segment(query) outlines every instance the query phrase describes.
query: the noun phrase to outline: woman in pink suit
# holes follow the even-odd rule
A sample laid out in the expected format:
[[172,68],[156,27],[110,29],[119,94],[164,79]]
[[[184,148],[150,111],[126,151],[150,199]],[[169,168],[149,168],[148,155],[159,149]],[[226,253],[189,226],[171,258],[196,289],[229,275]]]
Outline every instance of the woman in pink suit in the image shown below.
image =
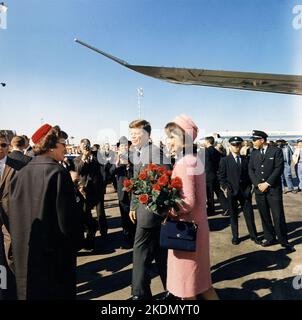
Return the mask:
[[212,286],[210,267],[209,242],[209,230],[206,207],[206,191],[204,167],[204,163],[197,155],[193,143],[197,136],[198,128],[191,118],[184,115],[180,115],[171,122],[166,125],[165,129],[167,134],[170,139],[170,148],[172,153],[176,155],[176,162],[173,171],[173,177],[179,176],[182,180],[183,186],[183,203],[177,212],[173,209],[170,210],[169,215],[175,218],[187,221],[194,221],[198,226],[195,252],[182,251],[169,249],[168,254],[168,263],[167,288],[170,293],[185,300],[195,300],[197,295],[202,293],[204,298],[215,300],[219,298]]

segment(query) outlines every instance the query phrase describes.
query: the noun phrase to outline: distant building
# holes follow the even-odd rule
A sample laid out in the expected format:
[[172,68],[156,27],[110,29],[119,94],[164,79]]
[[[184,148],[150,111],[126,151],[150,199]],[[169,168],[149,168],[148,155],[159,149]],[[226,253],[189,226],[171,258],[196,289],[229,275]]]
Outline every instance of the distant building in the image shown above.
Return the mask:
[[16,132],[12,130],[0,130],[0,134],[3,135],[5,135],[6,136],[8,141],[10,142],[15,135],[16,137]]

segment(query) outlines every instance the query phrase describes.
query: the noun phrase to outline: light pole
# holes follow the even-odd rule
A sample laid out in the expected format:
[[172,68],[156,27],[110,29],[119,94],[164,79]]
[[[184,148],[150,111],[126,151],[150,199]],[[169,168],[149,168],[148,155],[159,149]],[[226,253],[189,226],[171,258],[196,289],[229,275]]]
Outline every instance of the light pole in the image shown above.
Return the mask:
[[141,119],[141,97],[145,96],[144,95],[144,93],[143,88],[137,88],[138,104],[139,119]]

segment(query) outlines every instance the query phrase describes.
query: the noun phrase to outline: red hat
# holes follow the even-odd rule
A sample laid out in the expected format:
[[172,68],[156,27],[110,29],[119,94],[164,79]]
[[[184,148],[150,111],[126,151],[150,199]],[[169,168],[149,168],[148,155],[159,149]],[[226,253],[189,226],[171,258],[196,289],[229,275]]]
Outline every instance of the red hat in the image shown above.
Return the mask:
[[32,136],[31,138],[34,144],[37,144],[42,138],[46,136],[46,135],[52,128],[52,126],[48,124],[45,124],[39,128]]

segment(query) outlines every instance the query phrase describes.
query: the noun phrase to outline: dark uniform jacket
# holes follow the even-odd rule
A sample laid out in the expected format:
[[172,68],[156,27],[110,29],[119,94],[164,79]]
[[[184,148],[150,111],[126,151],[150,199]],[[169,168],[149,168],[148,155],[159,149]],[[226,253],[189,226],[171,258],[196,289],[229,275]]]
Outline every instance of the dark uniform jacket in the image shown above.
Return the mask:
[[252,183],[249,177],[248,168],[248,159],[240,155],[241,161],[240,167],[237,163],[233,155],[234,154],[230,154],[226,157],[221,159],[219,168],[218,175],[219,182],[221,187],[228,190],[228,194],[237,195],[240,191],[244,194],[249,194],[251,190]]
[[16,278],[18,298],[22,300],[27,299],[41,299],[45,300],[54,299],[74,299],[76,294],[76,254],[79,231],[79,218],[76,213],[74,187],[68,171],[51,158],[43,156],[36,156],[31,162],[16,174],[11,182],[9,196],[10,200],[9,207],[9,219]]
[[273,193],[274,190],[279,192],[282,191],[282,187],[281,176],[283,174],[284,166],[284,159],[282,150],[280,148],[272,146],[268,146],[264,156],[261,154],[260,150],[254,150],[251,154],[249,165],[249,175],[253,184],[254,184],[256,192],[261,193],[258,189],[258,184],[265,182],[270,183],[270,189]]

